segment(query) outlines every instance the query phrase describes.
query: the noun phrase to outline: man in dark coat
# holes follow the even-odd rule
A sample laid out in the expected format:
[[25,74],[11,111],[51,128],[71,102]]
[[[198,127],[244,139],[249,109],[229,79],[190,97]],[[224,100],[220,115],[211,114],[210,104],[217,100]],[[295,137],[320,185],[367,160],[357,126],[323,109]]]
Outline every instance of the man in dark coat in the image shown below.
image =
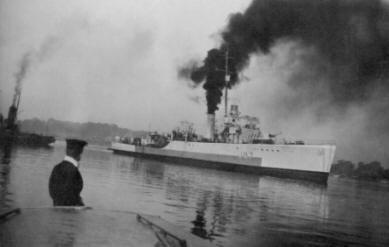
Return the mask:
[[88,143],[82,140],[72,139],[67,139],[66,155],[63,161],[55,166],[51,174],[49,181],[49,192],[51,197],[53,201],[54,206],[85,206],[80,195],[83,187],[83,180],[78,168],[79,163],[84,146]]

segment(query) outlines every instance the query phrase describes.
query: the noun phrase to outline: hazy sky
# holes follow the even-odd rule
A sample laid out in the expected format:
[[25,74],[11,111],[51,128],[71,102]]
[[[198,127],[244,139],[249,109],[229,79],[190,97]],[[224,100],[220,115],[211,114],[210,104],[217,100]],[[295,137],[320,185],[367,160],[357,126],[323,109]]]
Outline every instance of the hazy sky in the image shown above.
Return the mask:
[[[192,59],[202,60],[209,49],[216,47],[220,44],[219,32],[226,26],[230,14],[245,11],[251,0],[55,0],[0,0],[0,110],[5,115],[12,100],[15,77],[23,57],[29,53],[29,65],[22,84],[22,95],[19,119],[37,117],[43,119],[53,118],[63,120],[83,122],[87,121],[113,123],[132,129],[153,129],[169,131],[182,120],[194,122],[199,132],[203,132],[206,119],[206,104],[203,88],[190,88],[185,80],[177,78],[177,69]],[[259,117],[263,130],[274,133],[281,132],[286,136],[316,139],[334,139],[338,145],[337,157],[369,160],[382,157],[389,159],[379,143],[375,145],[378,155],[369,150],[369,140],[365,139],[365,147],[358,142],[367,135],[363,132],[366,116],[362,110],[351,108],[345,113],[346,117],[334,120],[329,119],[319,122],[312,115],[313,110],[308,107],[295,114],[283,114],[288,109],[280,109],[282,98],[293,93],[285,83],[295,67],[301,66],[298,61],[289,59],[295,56],[296,44],[283,42],[273,48],[267,56],[256,55],[251,58],[250,65],[243,73],[246,79],[231,91],[231,103],[239,104],[241,112]]]
[[1,0],[0,11],[0,57],[1,112],[5,114],[11,101],[15,81],[14,77],[24,53],[30,53],[31,62],[23,83],[20,119],[35,117],[46,119],[51,118],[82,122],[87,121],[116,123],[124,127],[140,129],[154,128],[168,130],[182,119],[200,123],[205,121],[205,103],[198,104],[192,100],[204,96],[202,88],[194,90],[187,86],[187,82],[177,79],[177,67],[191,58],[202,59],[208,50],[218,44],[218,33],[225,25],[230,13],[244,10],[250,1],[223,0],[203,1],[195,0],[130,0],[99,1],[95,0],[52,1],[48,0]]

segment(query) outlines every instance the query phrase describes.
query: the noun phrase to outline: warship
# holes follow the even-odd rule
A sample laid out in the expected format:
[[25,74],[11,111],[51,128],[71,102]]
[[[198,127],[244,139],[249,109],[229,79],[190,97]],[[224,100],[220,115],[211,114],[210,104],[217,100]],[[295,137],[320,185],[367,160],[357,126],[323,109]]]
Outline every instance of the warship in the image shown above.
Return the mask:
[[223,131],[216,133],[215,128],[215,115],[208,115],[209,133],[207,138],[201,138],[194,133],[191,128],[176,130],[167,135],[161,135],[157,133],[151,133],[143,138],[122,138],[111,143],[111,149],[114,153],[153,158],[164,161],[233,171],[255,173],[280,177],[294,178],[326,183],[335,154],[336,145],[332,143],[317,143],[300,140],[279,140],[276,135],[264,135],[256,123],[256,118],[245,116],[240,118],[237,105],[231,105],[230,120],[226,122]]
[[[336,146],[334,142],[311,142],[300,140],[290,140],[280,139],[274,134],[265,135],[259,126],[259,121],[256,117],[246,116],[241,116],[238,105],[231,105],[228,113],[228,86],[225,86],[224,90],[224,122],[220,132],[216,131],[214,113],[207,115],[208,133],[205,138],[200,137],[195,134],[192,126],[175,130],[167,135],[160,135],[154,132],[143,138],[119,138],[112,143],[110,148],[114,153],[153,158],[163,161],[174,162],[180,164],[201,166],[240,172],[246,172],[281,177],[294,178],[323,183],[327,183],[328,177],[335,154]],[[225,78],[225,83],[229,82],[228,61],[228,49],[226,53]]]

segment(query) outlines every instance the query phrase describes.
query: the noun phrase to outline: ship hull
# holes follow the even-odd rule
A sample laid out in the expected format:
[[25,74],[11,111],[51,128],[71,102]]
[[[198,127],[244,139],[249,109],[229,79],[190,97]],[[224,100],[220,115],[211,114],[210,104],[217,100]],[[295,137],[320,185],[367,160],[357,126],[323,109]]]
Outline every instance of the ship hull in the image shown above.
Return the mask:
[[55,142],[55,138],[52,136],[47,136],[35,134],[27,133],[17,133],[13,135],[7,134],[4,130],[0,130],[0,147],[4,146],[7,143],[11,142],[16,145],[21,146],[34,147],[38,148],[43,147],[50,147],[51,144]]
[[145,146],[138,146],[120,143],[113,143],[111,149],[118,154],[124,154],[136,157],[145,157],[167,162],[173,162],[179,164],[210,168],[218,169],[236,172],[242,172],[286,178],[300,179],[322,183],[326,183],[328,178],[330,167],[334,157],[335,149],[335,145],[278,145],[256,144],[236,144],[214,143],[186,142],[175,141],[162,148],[157,148]]

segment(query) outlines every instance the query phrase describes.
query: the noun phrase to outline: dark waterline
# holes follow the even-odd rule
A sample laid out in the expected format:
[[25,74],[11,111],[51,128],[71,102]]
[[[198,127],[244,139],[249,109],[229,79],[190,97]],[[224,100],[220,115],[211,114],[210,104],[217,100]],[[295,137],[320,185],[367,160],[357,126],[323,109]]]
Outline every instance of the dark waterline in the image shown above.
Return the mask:
[[[116,155],[99,147],[91,146],[84,152],[80,170],[84,179],[84,188],[82,195],[85,203],[97,209],[132,211],[158,215],[171,222],[182,227],[186,230],[208,239],[219,246],[354,246],[387,246],[389,242],[389,183],[365,182],[331,177],[327,187],[305,182],[196,168]],[[52,167],[63,158],[64,146],[57,146],[52,149],[32,149],[20,148],[14,150],[12,162],[8,165],[1,164],[0,175],[0,207],[40,208],[52,205],[48,193],[47,183]]]

